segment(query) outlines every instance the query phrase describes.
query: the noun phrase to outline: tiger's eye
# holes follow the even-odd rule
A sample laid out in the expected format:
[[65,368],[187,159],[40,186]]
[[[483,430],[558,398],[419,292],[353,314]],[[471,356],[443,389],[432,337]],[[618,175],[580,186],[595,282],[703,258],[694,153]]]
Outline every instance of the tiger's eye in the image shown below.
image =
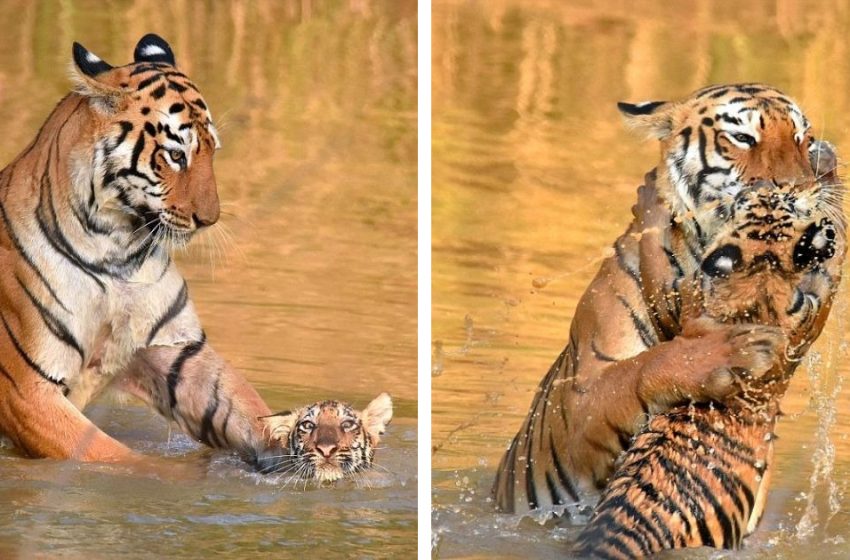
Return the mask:
[[183,151],[179,150],[171,150],[169,154],[171,158],[175,163],[182,164],[185,160],[185,155]]
[[354,428],[356,424],[355,423],[354,421],[350,420],[345,420],[341,425],[342,429],[346,431],[348,431]]
[[307,431],[311,431],[315,428],[315,424],[310,421],[306,420],[301,422],[299,426],[301,430]]

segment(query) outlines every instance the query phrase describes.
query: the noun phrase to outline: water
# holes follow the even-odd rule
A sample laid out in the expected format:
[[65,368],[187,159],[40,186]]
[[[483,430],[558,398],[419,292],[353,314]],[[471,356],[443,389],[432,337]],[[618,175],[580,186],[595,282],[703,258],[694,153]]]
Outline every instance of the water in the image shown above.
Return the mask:
[[[800,102],[818,134],[836,143],[840,154],[850,154],[850,41],[850,13],[843,2],[649,2],[595,1],[435,0],[433,25],[433,364],[432,373],[433,551],[440,558],[563,558],[580,529],[534,518],[495,514],[488,495],[498,461],[525,415],[538,382],[564,346],[574,306],[611,244],[628,223],[637,184],[658,159],[657,148],[625,132],[614,102],[675,98],[712,82],[763,81],[779,87]],[[827,329],[795,376],[779,427],[773,483],[765,518],[743,552],[688,551],[664,556],[694,558],[846,558],[850,553],[850,502],[845,481],[850,480],[850,386],[847,382],[847,287],[834,307]]]
[[130,61],[136,40],[153,30],[171,42],[179,67],[197,83],[213,111],[224,147],[215,157],[223,215],[220,225],[199,237],[179,261],[212,345],[248,376],[274,410],[289,409],[326,397],[342,398],[362,407],[383,390],[393,394],[396,416],[375,460],[381,466],[359,483],[345,482],[332,487],[283,487],[281,481],[251,473],[236,458],[203,450],[142,407],[103,402],[86,411],[106,430],[137,449],[189,466],[197,475],[175,480],[138,478],[117,468],[63,462],[22,460],[7,450],[0,454],[0,557],[137,558],[149,557],[190,558],[221,552],[233,558],[277,553],[365,558],[408,557],[416,551],[416,2],[389,0],[251,2],[19,2],[0,3],[0,119],[4,124],[0,147],[0,161],[8,162],[28,143],[56,101],[70,89],[66,74],[74,39],[116,66]]

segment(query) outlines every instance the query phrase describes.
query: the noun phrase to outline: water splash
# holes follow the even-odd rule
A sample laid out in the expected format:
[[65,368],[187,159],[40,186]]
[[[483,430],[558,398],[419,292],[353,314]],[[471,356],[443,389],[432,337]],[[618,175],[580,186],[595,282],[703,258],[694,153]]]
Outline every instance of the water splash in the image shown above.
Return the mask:
[[[843,495],[843,491],[833,476],[836,454],[836,448],[831,439],[830,434],[836,422],[838,400],[844,383],[844,375],[839,372],[838,366],[840,359],[847,355],[847,345],[841,335],[846,331],[847,301],[847,289],[842,288],[836,305],[832,312],[837,327],[827,335],[827,343],[823,354],[812,350],[806,358],[806,372],[811,390],[810,405],[817,415],[818,421],[815,437],[815,448],[811,460],[813,468],[809,480],[809,488],[803,497],[805,504],[802,516],[795,526],[794,536],[800,541],[806,541],[813,537],[820,523],[823,532],[835,515],[840,512]],[[819,523],[822,514],[818,505],[818,498],[825,492],[826,505],[825,519]]]

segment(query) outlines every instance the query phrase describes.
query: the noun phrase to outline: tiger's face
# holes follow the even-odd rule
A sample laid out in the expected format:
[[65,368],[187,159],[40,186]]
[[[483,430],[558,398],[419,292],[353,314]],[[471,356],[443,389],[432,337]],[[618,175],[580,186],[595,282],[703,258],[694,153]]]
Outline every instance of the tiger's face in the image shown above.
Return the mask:
[[147,228],[153,238],[179,246],[187,242],[196,230],[215,223],[219,217],[219,202],[213,170],[213,154],[220,144],[209,108],[198,90],[188,77],[177,69],[170,47],[163,39],[151,34],[142,38],[135,50],[134,63],[114,68],[77,43],[73,46],[77,73],[78,93],[87,97],[97,119],[96,137],[92,153],[81,155],[80,169],[77,174],[89,184],[91,197],[104,228],[117,227]]
[[744,188],[759,182],[768,182],[783,188],[808,189],[815,183],[820,170],[814,168],[809,158],[813,140],[809,122],[795,102],[774,88],[759,84],[711,86],[700,90],[680,102],[652,102],[633,105],[625,102],[618,105],[628,124],[660,140],[662,160],[659,169],[660,182],[669,186],[670,192],[662,193],[677,215],[693,215],[699,224],[711,220],[725,221],[724,205],[716,203],[725,197],[734,196]]
[[311,479],[321,482],[334,481],[369,468],[372,464],[375,449],[392,417],[392,401],[387,393],[382,393],[361,411],[356,411],[350,404],[331,400],[318,402],[293,412],[270,418],[274,419],[272,436],[279,439],[286,451],[285,460],[275,468],[303,479]]

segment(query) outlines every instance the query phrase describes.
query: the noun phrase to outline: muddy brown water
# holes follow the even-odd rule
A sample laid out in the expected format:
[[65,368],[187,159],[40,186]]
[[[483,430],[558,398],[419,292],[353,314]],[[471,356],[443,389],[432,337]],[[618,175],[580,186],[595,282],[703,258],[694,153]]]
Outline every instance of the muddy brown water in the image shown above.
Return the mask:
[[[564,346],[574,306],[613,241],[628,223],[637,184],[657,159],[657,148],[625,132],[614,102],[675,98],[710,83],[756,81],[772,83],[796,99],[810,118],[817,134],[836,143],[840,154],[850,157],[850,13],[843,2],[655,2],[593,1],[435,0],[433,16],[433,221],[432,522],[434,556],[442,558],[564,558],[579,528],[534,517],[496,514],[488,497],[497,462],[525,415],[538,382]],[[664,557],[695,558],[845,558],[850,556],[850,498],[846,494],[850,471],[850,388],[847,379],[847,287],[845,283],[826,330],[798,372],[784,404],[786,415],[779,426],[774,479],[767,510],[759,529],[741,552],[686,551]]]
[[409,1],[153,2],[31,2],[20,0],[0,4],[0,123],[0,162],[9,162],[30,140],[55,103],[70,89],[66,71],[75,39],[114,65],[130,62],[136,40],[154,30],[170,42],[180,67],[197,83],[212,110],[224,144],[215,161],[223,214],[220,225],[198,237],[178,259],[212,345],[250,378],[273,409],[289,409],[323,398],[341,398],[363,407],[382,390],[394,396],[395,418],[375,460],[381,466],[359,481],[319,488],[256,475],[229,454],[208,452],[139,405],[100,401],[86,411],[100,426],[138,450],[195,466],[201,474],[191,481],[140,478],[113,467],[21,459],[8,449],[0,453],[0,558],[195,558],[225,552],[230,558],[309,555],[362,558],[411,557],[416,551],[416,3]]

